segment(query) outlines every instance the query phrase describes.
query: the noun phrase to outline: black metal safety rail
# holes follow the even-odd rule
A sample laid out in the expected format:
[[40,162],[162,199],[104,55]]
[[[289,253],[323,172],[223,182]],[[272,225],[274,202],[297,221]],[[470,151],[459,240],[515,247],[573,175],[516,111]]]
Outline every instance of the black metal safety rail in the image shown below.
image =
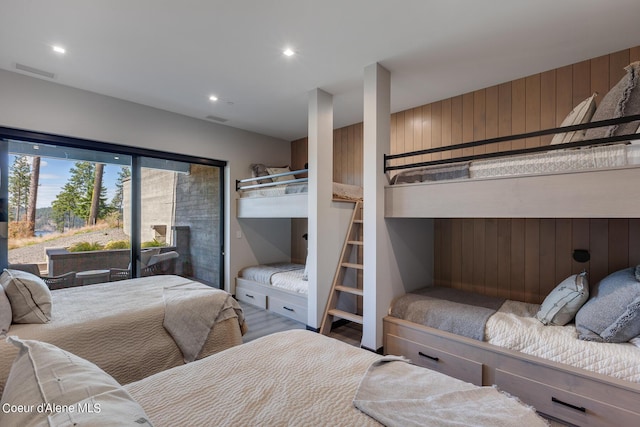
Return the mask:
[[[308,169],[302,169],[294,171],[286,172],[266,176],[254,177],[240,180],[236,180],[236,191],[244,190],[274,186],[287,184],[296,183],[308,182],[308,177],[302,178],[295,178],[296,174],[308,173]],[[279,181],[260,184],[241,185],[242,183],[251,182],[255,182],[266,179],[269,179],[292,175],[294,176],[292,179],[285,181]]]
[[505,142],[548,135],[622,124],[636,121],[640,121],[640,114],[612,119],[537,131],[476,141],[426,149],[404,153],[389,155],[385,154],[383,167],[384,173],[389,171],[457,163],[490,158],[494,158],[541,152],[606,144],[636,139],[640,139],[640,134],[629,134],[551,145],[472,155],[407,164],[403,165],[389,166],[388,162],[394,159],[405,158],[420,155],[439,153],[459,149],[465,149]]

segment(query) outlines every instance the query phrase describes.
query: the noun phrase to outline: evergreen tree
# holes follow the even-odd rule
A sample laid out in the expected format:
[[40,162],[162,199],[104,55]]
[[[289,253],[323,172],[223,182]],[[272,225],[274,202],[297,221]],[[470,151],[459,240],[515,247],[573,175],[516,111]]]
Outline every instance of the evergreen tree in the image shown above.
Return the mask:
[[27,156],[22,155],[15,158],[9,172],[9,197],[10,205],[14,208],[9,212],[10,220],[19,221],[23,219],[22,217],[26,211],[29,199],[29,190],[31,175],[30,162]]
[[111,208],[120,214],[122,214],[122,211],[124,199],[124,181],[128,180],[131,175],[131,169],[127,166],[122,166],[120,171],[118,172],[118,176],[117,180],[115,184],[116,190],[111,202]]

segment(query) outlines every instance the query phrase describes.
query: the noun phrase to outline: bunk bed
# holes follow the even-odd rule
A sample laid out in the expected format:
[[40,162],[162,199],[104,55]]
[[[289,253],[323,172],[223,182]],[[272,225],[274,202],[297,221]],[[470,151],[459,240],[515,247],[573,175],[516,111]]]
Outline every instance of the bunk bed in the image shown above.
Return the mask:
[[[611,98],[615,88],[603,98],[597,110],[590,109],[592,116],[557,128],[443,147],[385,156],[384,171],[391,180],[385,191],[385,217],[394,218],[640,218],[640,194],[635,183],[640,182],[640,134],[640,87],[637,83],[640,63],[633,63],[625,79],[635,79],[619,101]],[[470,334],[460,332],[468,326],[450,327],[470,315],[467,307],[452,315],[458,304],[483,301],[483,296],[446,297],[428,294],[438,287],[416,292],[418,303],[425,310],[405,316],[400,308],[412,304],[400,298],[393,302],[389,315],[383,319],[384,351],[388,354],[401,354],[419,364],[478,385],[495,385],[534,406],[538,411],[568,423],[584,426],[599,425],[639,425],[640,378],[638,370],[640,350],[633,342],[600,342],[584,333],[576,317],[576,322],[560,326],[546,326],[537,318],[542,306],[514,301],[488,302],[479,310],[484,317],[479,329]],[[494,148],[479,154],[403,164],[392,164],[395,160],[415,156],[440,154],[450,150],[465,150],[553,134],[556,144],[505,151]],[[629,304],[627,316],[637,317],[639,296]],[[636,274],[636,281],[629,279],[633,289],[640,289],[640,275]],[[595,297],[602,286],[603,280],[591,286]],[[440,309],[442,316],[431,322],[421,321],[433,317]],[[582,308],[592,307],[593,295]],[[633,265],[623,273],[632,276]],[[600,112],[602,108],[611,111],[609,115]],[[550,346],[536,349],[537,344]],[[404,171],[391,177],[393,171]],[[568,342],[576,348],[564,347]],[[494,328],[503,329],[500,335]]]
[[308,283],[305,265],[293,263],[272,263],[246,267],[241,270],[236,278],[236,299],[276,313],[306,324],[307,318]]
[[[236,190],[238,194],[237,205],[237,218],[308,218],[308,168],[292,171],[287,167],[270,167],[259,163],[251,165],[252,177],[236,181]],[[358,186],[334,182],[332,192],[334,201],[347,201],[352,202],[362,199],[362,188]]]

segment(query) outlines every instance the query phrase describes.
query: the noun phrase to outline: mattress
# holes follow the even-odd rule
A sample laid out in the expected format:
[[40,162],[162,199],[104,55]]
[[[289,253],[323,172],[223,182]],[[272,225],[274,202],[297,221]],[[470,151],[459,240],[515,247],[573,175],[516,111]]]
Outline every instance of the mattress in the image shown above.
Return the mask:
[[272,263],[246,267],[239,272],[239,276],[245,279],[250,280],[255,282],[306,295],[308,294],[308,281],[303,279],[305,266],[301,264],[289,263]]
[[[32,339],[49,342],[95,363],[122,384],[131,382],[172,367],[184,364],[182,351],[163,325],[165,315],[164,288],[186,284],[205,287],[223,299],[223,309],[230,318],[215,324],[209,335],[198,357],[203,357],[242,343],[242,332],[236,310],[241,310],[236,301],[227,293],[178,276],[151,276],[141,278],[52,291],[52,321],[45,324],[12,324],[7,335],[14,335],[24,339]],[[16,347],[0,340],[0,392],[4,386],[11,364],[17,353]]]
[[[308,193],[308,182],[303,183],[281,184],[273,186],[250,189],[238,191],[240,198],[278,197],[291,194]],[[363,192],[362,187],[348,184],[334,182],[332,190],[333,197],[337,199],[352,201],[361,200]]]
[[[540,305],[506,300],[495,313],[487,318],[484,330],[484,341],[494,345],[602,374],[640,384],[640,348],[630,343],[602,343],[579,340],[575,324],[569,324],[565,326],[545,326],[534,317]],[[429,325],[415,320],[418,316],[425,319],[429,317],[416,315],[414,310],[407,309],[413,304],[405,298],[412,298],[415,303],[414,308],[424,303],[424,295],[410,293],[394,301],[389,311],[389,315],[422,324]],[[403,317],[403,313],[411,314],[411,318]],[[398,307],[394,308],[397,301],[402,302]]]

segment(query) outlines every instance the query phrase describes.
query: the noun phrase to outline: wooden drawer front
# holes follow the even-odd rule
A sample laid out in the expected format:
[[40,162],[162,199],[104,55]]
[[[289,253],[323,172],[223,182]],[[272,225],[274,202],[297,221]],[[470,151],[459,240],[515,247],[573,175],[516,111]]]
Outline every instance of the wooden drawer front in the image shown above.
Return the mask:
[[268,309],[274,312],[287,317],[306,324],[307,320],[307,308],[291,303],[279,298],[270,296],[268,302]]
[[582,426],[623,426],[640,425],[640,413],[635,413],[570,392],[524,377],[498,369],[496,369],[495,376],[496,384],[500,389],[518,397],[524,402],[533,406],[540,412],[570,423]]
[[477,385],[482,385],[482,376],[483,364],[478,362],[458,356],[452,354],[438,349],[411,341],[394,335],[388,334],[386,343],[385,354],[402,355],[408,358],[416,364]]
[[240,301],[248,303],[256,306],[260,308],[267,309],[267,298],[264,294],[251,290],[245,289],[241,287],[236,287],[236,298]]

